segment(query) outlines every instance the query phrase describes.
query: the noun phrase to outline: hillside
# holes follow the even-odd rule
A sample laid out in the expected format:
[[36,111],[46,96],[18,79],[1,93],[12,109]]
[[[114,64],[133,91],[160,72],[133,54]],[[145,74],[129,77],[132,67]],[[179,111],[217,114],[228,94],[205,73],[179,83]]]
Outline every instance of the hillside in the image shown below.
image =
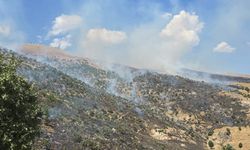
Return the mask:
[[[58,49],[53,49],[39,45],[24,45],[18,53],[4,49],[0,50],[7,58],[10,54],[14,54],[16,59],[23,60],[17,73],[26,78],[29,82],[34,83],[38,91],[40,103],[45,113],[41,127],[42,131],[41,137],[37,138],[33,149],[171,149],[188,149],[192,150],[197,149],[209,149],[207,142],[211,139],[214,143],[216,149],[220,149],[223,145],[230,144],[237,149],[240,142],[243,144],[243,149],[250,149],[249,137],[250,113],[250,94],[249,87],[250,79],[246,77],[235,77],[223,76],[223,80],[228,81],[218,84],[188,79],[188,74],[184,77],[165,74],[161,74],[147,70],[142,70],[119,65],[114,65],[109,69],[104,69],[103,67],[88,59],[72,56]],[[216,75],[211,76],[220,81],[222,76]],[[236,138],[240,136],[241,134],[243,138]],[[230,134],[227,133],[229,129]]]

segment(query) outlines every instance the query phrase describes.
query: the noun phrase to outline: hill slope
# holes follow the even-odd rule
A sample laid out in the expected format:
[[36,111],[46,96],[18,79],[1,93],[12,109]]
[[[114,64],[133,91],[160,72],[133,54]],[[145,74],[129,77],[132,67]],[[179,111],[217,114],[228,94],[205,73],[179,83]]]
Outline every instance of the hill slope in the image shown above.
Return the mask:
[[[13,53],[17,59],[23,60],[17,72],[34,84],[37,88],[42,107],[46,114],[43,118],[42,130],[43,134],[36,140],[35,149],[80,149],[83,147],[87,149],[207,149],[207,143],[208,139],[212,140],[218,148],[220,144],[220,138],[224,140],[224,144],[230,143],[230,139],[234,134],[214,139],[209,135],[213,130],[216,137],[220,129],[240,127],[244,130],[250,131],[243,127],[250,125],[249,121],[250,117],[249,113],[250,109],[249,97],[250,93],[246,85],[241,83],[236,85],[219,85],[196,81],[181,77],[163,74],[121,66],[116,66],[111,70],[106,70],[87,59],[74,57],[66,54],[61,57],[61,52],[59,51],[54,55],[48,55],[49,50],[45,54],[37,53],[36,50],[42,51],[48,48],[41,46],[35,47],[31,45],[23,48],[22,54]],[[12,52],[1,49],[1,53],[8,57]],[[231,141],[231,143],[242,142],[245,148],[250,145],[244,141]]]

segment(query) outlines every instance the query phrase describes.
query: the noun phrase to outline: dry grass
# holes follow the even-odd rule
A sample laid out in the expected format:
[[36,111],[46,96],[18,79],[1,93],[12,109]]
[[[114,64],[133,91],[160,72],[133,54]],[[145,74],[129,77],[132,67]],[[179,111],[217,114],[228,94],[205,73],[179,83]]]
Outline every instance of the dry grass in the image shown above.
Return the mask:
[[163,129],[157,128],[151,129],[149,134],[151,134],[149,135],[155,139],[163,141],[168,141],[172,140],[176,141],[192,143],[192,144],[196,144],[196,142],[192,140],[189,136],[186,135],[184,130],[172,128],[170,127],[168,127]]
[[[215,150],[221,150],[223,145],[229,144],[233,146],[234,147],[232,148],[239,149],[239,143],[242,143],[243,145],[242,149],[245,150],[249,150],[250,148],[250,127],[223,127],[214,130],[214,134],[211,137],[210,136],[208,141],[211,140],[214,142],[215,146]],[[228,128],[230,131],[230,136],[228,136],[226,135],[227,131]]]

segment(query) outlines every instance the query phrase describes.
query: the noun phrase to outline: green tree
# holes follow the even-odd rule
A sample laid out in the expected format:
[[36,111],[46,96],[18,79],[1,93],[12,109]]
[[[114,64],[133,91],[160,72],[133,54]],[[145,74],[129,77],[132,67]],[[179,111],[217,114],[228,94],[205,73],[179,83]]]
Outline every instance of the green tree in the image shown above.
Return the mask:
[[31,149],[32,144],[34,139],[39,132],[39,128],[40,118],[41,114],[38,105],[36,94],[33,90],[33,86],[28,83],[21,77],[16,74],[16,69],[19,62],[12,56],[4,56],[0,53],[0,149],[9,149],[18,150],[27,149]]

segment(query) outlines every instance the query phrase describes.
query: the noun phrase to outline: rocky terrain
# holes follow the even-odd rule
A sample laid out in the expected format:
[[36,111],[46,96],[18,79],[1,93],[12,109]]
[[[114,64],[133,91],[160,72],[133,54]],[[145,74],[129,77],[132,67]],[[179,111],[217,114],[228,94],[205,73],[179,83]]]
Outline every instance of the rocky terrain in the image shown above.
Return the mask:
[[192,80],[194,76],[189,73],[182,72],[182,76],[165,74],[118,65],[112,65],[108,67],[104,67],[93,61],[86,59],[72,56],[57,49],[53,49],[39,45],[31,45],[30,44],[22,47],[18,53],[7,50],[2,48],[0,52],[7,57],[13,54],[15,58],[22,61],[17,72],[29,81],[34,84],[38,92],[40,103],[44,113],[41,128],[41,136],[37,138],[33,149],[153,149],[162,149],[177,150],[188,149],[193,150],[198,149],[210,149],[208,143],[213,143],[213,148],[217,149],[221,149],[229,144],[236,149],[240,149],[240,142],[242,145],[242,149],[250,149],[250,131],[249,127],[250,123],[250,79],[246,77],[235,77],[219,75],[212,75],[211,79],[219,81],[223,78],[223,82],[211,83],[202,81],[201,77],[198,81]]

